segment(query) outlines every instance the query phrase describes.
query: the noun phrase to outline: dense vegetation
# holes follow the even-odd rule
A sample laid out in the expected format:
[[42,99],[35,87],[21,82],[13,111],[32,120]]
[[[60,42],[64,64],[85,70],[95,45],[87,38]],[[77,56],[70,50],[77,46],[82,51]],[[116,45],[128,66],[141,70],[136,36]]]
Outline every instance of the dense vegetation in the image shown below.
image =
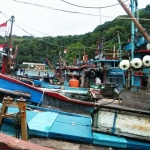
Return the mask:
[[[132,37],[130,36],[131,30],[131,21],[127,19],[118,19],[119,15],[117,18],[112,21],[108,22],[106,22],[102,25],[97,26],[92,32],[87,33],[83,35],[74,35],[51,37],[36,38],[28,36],[18,37],[20,36],[13,36],[13,49],[17,44],[19,47],[19,52],[17,58],[17,62],[18,64],[22,64],[22,62],[41,62],[40,58],[49,58],[50,62],[54,64],[58,59],[58,55],[60,51],[62,54],[64,49],[67,48],[67,52],[64,57],[71,63],[75,57],[79,58],[80,56],[81,60],[85,49],[86,54],[88,54],[89,58],[93,58],[95,56],[95,52],[97,48],[97,45],[101,43],[102,42],[104,43],[103,48],[109,49],[113,49],[114,44],[116,48],[118,48],[118,44],[117,31],[119,31],[120,35],[121,43],[127,42],[128,38]],[[140,18],[149,18],[150,10],[150,5],[149,5],[144,9],[148,11],[146,11],[140,10],[139,14]],[[140,20],[141,25],[146,29],[150,29],[150,25],[148,21]],[[0,37],[0,43],[3,43],[3,37]],[[126,16],[120,16],[123,17],[128,17]]]

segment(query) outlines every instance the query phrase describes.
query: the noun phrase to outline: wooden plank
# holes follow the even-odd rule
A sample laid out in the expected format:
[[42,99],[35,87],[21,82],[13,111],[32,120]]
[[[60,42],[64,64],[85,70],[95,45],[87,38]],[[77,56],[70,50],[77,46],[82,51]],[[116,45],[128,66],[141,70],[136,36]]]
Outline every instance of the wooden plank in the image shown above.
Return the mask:
[[122,93],[122,97],[123,101],[139,101],[146,102],[150,102],[150,93],[149,93],[145,91],[123,91]]
[[130,107],[135,108],[147,110],[150,110],[150,93],[149,93],[146,91],[126,91],[122,92],[122,106]]
[[141,109],[150,110],[150,102],[145,102],[147,103],[140,101],[135,101],[137,102],[133,101],[123,101],[122,105],[127,107],[131,107]]

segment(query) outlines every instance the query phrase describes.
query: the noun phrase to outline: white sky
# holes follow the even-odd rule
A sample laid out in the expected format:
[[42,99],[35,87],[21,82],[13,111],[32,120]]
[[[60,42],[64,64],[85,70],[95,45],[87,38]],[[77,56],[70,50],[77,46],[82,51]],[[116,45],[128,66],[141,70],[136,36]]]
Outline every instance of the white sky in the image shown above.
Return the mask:
[[[84,34],[88,32],[92,32],[98,25],[102,24],[107,21],[110,21],[114,18],[120,15],[124,15],[126,14],[122,7],[119,5],[112,7],[101,9],[101,14],[102,16],[100,17],[100,10],[98,9],[88,9],[76,7],[65,3],[60,0],[17,0],[23,2],[27,2],[37,4],[54,8],[61,9],[78,12],[94,14],[99,15],[99,16],[89,16],[78,14],[68,13],[60,11],[48,9],[43,8],[31,5],[28,5],[21,3],[16,2],[12,0],[0,0],[0,11],[6,15],[10,18],[13,14],[15,17],[15,23],[23,29],[31,34],[36,37],[52,36],[67,35],[77,35]],[[116,4],[118,3],[118,0],[64,0],[71,3],[83,6],[101,7]],[[14,24],[13,29],[13,34],[20,36],[29,35]],[[150,1],[148,0],[138,0],[138,9],[143,8],[147,5],[148,5]],[[7,19],[1,13],[0,16],[0,24],[6,21]],[[43,33],[48,34],[46,35],[42,34],[32,30],[24,26],[27,26],[36,30]],[[127,5],[129,8],[130,0],[124,3],[128,4]],[[4,33],[0,31],[0,35],[4,36]],[[109,16],[113,18],[102,17],[105,16]]]

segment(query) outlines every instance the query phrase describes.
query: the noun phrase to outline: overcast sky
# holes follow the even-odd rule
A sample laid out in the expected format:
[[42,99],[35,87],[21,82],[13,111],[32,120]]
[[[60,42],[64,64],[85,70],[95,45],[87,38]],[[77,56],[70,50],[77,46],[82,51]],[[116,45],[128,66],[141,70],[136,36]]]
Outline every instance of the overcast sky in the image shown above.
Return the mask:
[[[20,36],[28,35],[29,36],[31,34],[36,37],[52,36],[67,35],[77,35],[84,34],[88,32],[92,32],[97,26],[104,23],[104,22],[113,20],[116,17],[120,15],[124,15],[126,14],[122,7],[119,5],[112,7],[105,8],[101,9],[92,9],[82,8],[70,5],[60,0],[15,0],[17,1],[11,0],[0,0],[0,11],[4,14],[2,14],[0,14],[0,23],[2,23],[9,19],[4,16],[2,15],[5,14],[9,18],[13,15],[14,15],[15,19],[15,23],[13,27],[13,34]],[[83,6],[98,7],[108,6],[119,3],[118,2],[118,0],[64,0],[66,1],[74,4]],[[28,5],[23,3],[19,3],[19,1],[22,2],[26,2],[40,5],[48,7],[70,11],[99,15],[97,16],[93,16],[78,14],[64,12],[56,10],[53,10],[35,6],[36,5]],[[147,5],[149,4],[150,0],[138,0],[138,9],[143,8]],[[130,1],[130,0],[124,3],[129,7]],[[0,35],[4,35],[4,33],[0,31]],[[35,30],[33,30],[29,29],[31,28]],[[36,30],[40,32],[33,31]],[[109,17],[104,17],[104,16],[108,16]],[[101,18],[100,16],[101,13]],[[38,33],[41,32],[43,33]]]

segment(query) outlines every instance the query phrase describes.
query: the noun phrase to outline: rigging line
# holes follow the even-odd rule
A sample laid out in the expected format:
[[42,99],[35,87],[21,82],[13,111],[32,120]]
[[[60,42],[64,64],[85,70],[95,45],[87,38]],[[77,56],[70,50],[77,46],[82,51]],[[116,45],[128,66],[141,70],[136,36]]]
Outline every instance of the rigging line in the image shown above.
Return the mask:
[[[112,43],[117,36],[116,35],[113,39],[108,41],[103,44],[105,46],[103,47],[108,46],[111,44],[112,44]],[[111,42],[108,44],[106,43]],[[107,45],[106,46],[106,44],[107,44]]]
[[77,7],[86,8],[98,9],[102,8],[106,8],[116,6],[127,1],[129,0],[127,0],[123,1],[123,2],[111,5],[101,7],[97,7],[83,6],[77,5],[63,0],[60,0],[66,3]]
[[[0,13],[8,19],[9,17],[6,15],[1,11],[0,12]],[[9,18],[9,20],[10,20],[10,19]]]
[[[40,33],[46,35],[50,36],[50,35],[39,31],[29,27],[17,21],[15,21],[22,25],[32,30]],[[3,16],[4,15],[7,19],[8,18],[7,15],[2,12],[1,11],[0,14],[1,12]],[[8,22],[10,20],[9,18]]]
[[84,13],[71,11],[67,10],[60,9],[54,8],[47,6],[37,4],[25,2],[23,2],[16,0],[11,0],[19,3],[21,3],[31,5],[32,5],[45,8],[48,9],[61,11],[69,13],[73,13],[85,15],[94,16],[98,16],[100,15],[92,14]]
[[119,32],[121,35],[127,39],[126,33],[125,35],[121,32]]
[[145,19],[145,21],[150,20],[150,19],[142,18],[133,18],[121,17],[120,16],[114,19],[118,19],[131,20],[135,19],[138,20],[136,19],[143,20],[144,21]]
[[10,21],[12,19],[9,19],[9,17],[2,12],[0,10],[0,12],[4,17],[8,19],[7,21],[6,22]]
[[66,46],[62,46],[58,45],[45,41],[42,39],[39,40],[42,41],[51,45],[53,45],[59,47],[64,47]]
[[24,29],[19,26],[15,23],[14,23],[16,26],[28,34],[34,37],[31,33],[28,32]]
[[[45,8],[48,9],[56,10],[70,13],[74,13],[86,15],[94,16],[98,16],[99,18],[99,15],[93,14],[84,13],[71,11],[60,9],[54,8],[47,6],[45,6],[37,4],[25,2],[23,2],[16,0],[11,0],[19,3],[21,3],[31,5],[32,5]],[[102,15],[100,16],[103,17],[115,19],[115,17],[108,16]],[[129,0],[125,0],[127,1]]]
[[16,22],[32,30],[42,34],[50,36],[50,35],[39,31],[29,27],[17,21]]

